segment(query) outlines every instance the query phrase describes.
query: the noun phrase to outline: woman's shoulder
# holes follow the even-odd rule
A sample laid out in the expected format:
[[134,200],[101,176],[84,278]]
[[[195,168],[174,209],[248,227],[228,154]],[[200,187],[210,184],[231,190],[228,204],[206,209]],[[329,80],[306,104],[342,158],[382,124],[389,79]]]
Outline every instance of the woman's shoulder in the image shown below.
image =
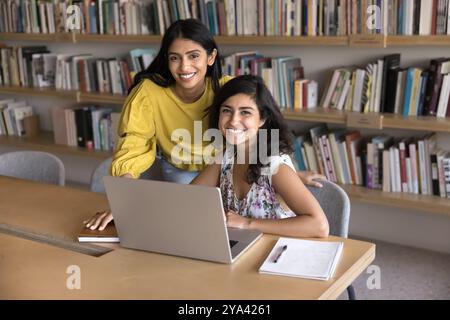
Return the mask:
[[233,76],[226,75],[222,76],[219,80],[220,87],[221,86],[222,86],[229,81],[234,78]]
[[158,94],[158,91],[163,91],[163,88],[158,85],[151,80],[149,79],[143,79],[134,87],[130,93],[127,98],[126,104],[133,102],[139,101],[142,102],[142,100],[148,100]]
[[286,154],[281,154],[279,155],[271,156],[269,157],[270,165],[270,174],[273,175],[277,172],[280,165],[284,164],[290,167],[291,169],[295,171],[295,167],[290,156]]

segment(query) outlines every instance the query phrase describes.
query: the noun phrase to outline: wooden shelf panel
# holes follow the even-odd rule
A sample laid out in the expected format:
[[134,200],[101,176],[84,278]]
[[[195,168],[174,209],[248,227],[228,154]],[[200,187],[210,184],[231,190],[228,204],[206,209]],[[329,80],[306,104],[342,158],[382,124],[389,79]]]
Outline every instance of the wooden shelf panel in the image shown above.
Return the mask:
[[421,36],[415,35],[411,36],[397,35],[393,35],[391,36],[387,36],[386,42],[388,47],[397,46],[450,46],[450,36],[448,35]]
[[0,37],[1,41],[36,41],[59,42],[73,42],[73,35],[70,33],[63,33],[47,34],[29,33],[31,34],[23,33],[0,33]]
[[[402,129],[439,132],[450,132],[450,118],[439,118],[428,116],[415,116],[403,117],[402,115],[394,114],[383,114],[383,128]],[[329,109],[325,109],[321,107],[299,111],[297,110],[281,110],[286,120],[317,122],[340,124],[345,124],[347,112],[341,110]]]
[[384,114],[383,125],[384,128],[406,129],[411,130],[429,131],[438,132],[450,132],[450,118],[440,118],[429,116],[415,116],[403,117],[402,115],[394,114]]
[[86,34],[75,34],[74,39],[74,43],[87,42],[115,43],[135,43],[154,44],[158,44],[162,41],[162,36],[158,35],[108,35]]
[[78,98],[78,102],[85,103],[99,103],[110,104],[121,105],[125,102],[126,96],[109,94],[95,93],[86,93],[80,92]]
[[328,123],[345,124],[346,118],[345,112],[340,110],[320,108],[312,108],[314,109],[300,110],[302,111],[296,110],[288,110],[286,109],[282,110],[285,119],[289,120],[300,121],[304,121],[319,122]]
[[373,204],[391,206],[401,208],[417,210],[430,213],[446,215],[450,217],[450,199],[442,198],[436,196],[420,195],[405,193],[399,193],[385,192],[378,190],[369,189],[361,186],[345,185],[340,185],[347,193],[352,200]]
[[289,46],[293,45],[314,46],[348,46],[348,36],[216,36],[215,39],[219,45],[223,44],[224,45],[284,45]]
[[[80,42],[128,43],[143,43],[160,44],[162,37],[161,35],[104,35],[90,34],[68,33],[42,34],[9,33],[0,33],[0,39],[4,41],[28,41],[69,42],[75,43]],[[349,46],[352,35],[348,36],[216,36],[215,38],[218,44],[229,45],[286,45],[329,46]],[[450,35],[439,35],[423,36],[415,35],[411,36],[397,35],[391,35],[386,37],[386,46],[450,46]],[[369,35],[359,35],[362,36],[371,36]]]
[[11,137],[7,136],[0,135],[0,144],[3,145],[11,146],[34,150],[43,151],[51,153],[55,153],[68,154],[75,156],[87,156],[104,160],[112,155],[112,152],[93,150],[89,150],[85,148],[75,147],[71,147],[63,145],[58,145],[54,143],[53,132],[41,132],[38,136],[29,138],[12,136]]
[[54,88],[31,88],[27,87],[9,86],[0,86],[0,93],[7,94],[27,95],[38,96],[45,96],[58,97],[72,99],[77,100],[77,91],[67,90],[57,90]]

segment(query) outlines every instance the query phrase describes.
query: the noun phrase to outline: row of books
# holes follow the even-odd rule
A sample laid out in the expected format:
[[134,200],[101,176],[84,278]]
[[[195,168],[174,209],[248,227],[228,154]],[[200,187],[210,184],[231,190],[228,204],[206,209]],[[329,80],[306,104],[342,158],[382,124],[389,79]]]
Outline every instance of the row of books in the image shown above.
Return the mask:
[[[271,92],[274,98],[281,107],[293,106],[295,101],[294,92],[295,81],[304,78],[304,71],[300,58],[292,57],[265,57],[255,51],[234,53],[222,59],[222,67],[223,73],[233,76],[248,74],[257,75],[263,78],[265,83]],[[317,89],[315,94],[317,97]]]
[[450,58],[440,58],[431,60],[428,68],[424,69],[416,67],[400,68],[400,54],[392,54],[376,60],[365,67],[357,67],[339,68],[333,71],[329,84],[322,97],[321,107],[358,112],[382,112],[400,114],[404,116],[420,116],[425,115],[441,117],[450,117]]
[[82,92],[98,92],[125,95],[132,82],[132,75],[146,68],[154,58],[155,52],[151,49],[132,49],[125,58],[114,58],[108,59],[96,58],[89,54],[51,54],[45,46],[34,46],[32,47],[10,47],[0,48],[0,85],[8,85],[40,88],[49,87],[66,90],[78,90]]
[[14,101],[14,99],[8,99],[4,100],[0,100],[0,135],[19,136],[23,136],[27,133],[25,131],[24,120],[25,118],[33,115],[34,111],[32,106],[28,105],[26,101]]
[[109,151],[113,151],[117,138],[117,129],[120,113],[116,112],[108,108],[102,108],[94,106],[88,106],[72,108],[64,108],[58,106],[51,108],[52,120],[53,124],[54,142],[58,144],[77,147],[84,147],[90,149]]
[[[63,90],[78,90],[82,92],[95,92],[125,95],[132,82],[133,75],[147,67],[156,55],[155,51],[151,49],[134,49],[124,58],[97,58],[89,54],[53,54],[44,46],[35,46],[31,47],[8,47],[0,48],[0,85],[7,85],[31,87],[52,87]],[[300,58],[292,57],[264,57],[256,51],[235,53],[224,58],[221,62],[224,73],[234,76],[244,74],[252,74],[261,76],[273,94],[277,102],[283,107],[295,105],[294,86],[295,80],[304,79],[303,69]],[[309,91],[309,106],[316,106],[318,89],[317,83],[313,81],[305,89],[305,93]]]
[[80,15],[79,26],[82,33],[95,34],[137,35],[142,34],[163,34],[170,24],[179,19],[194,18],[201,20],[214,35],[236,35],[297,36],[306,35],[310,36],[364,34],[430,35],[435,34],[450,34],[450,19],[449,0],[260,0],[47,0],[0,0],[0,32],[50,33],[71,31],[67,21],[71,20],[73,11],[67,11],[71,4],[78,6]]
[[[431,59],[429,68],[400,68],[400,54],[392,54],[376,60],[364,67],[353,66],[334,70],[321,100],[320,107],[359,112],[384,112],[401,114],[405,116],[428,115],[440,117],[450,117],[450,58]],[[147,67],[157,53],[152,49],[134,49],[124,58],[96,58],[89,54],[51,54],[44,45],[33,47],[8,47],[0,48],[0,85],[8,85],[38,87],[52,87],[65,90],[78,90],[82,92],[95,92],[125,95],[132,82],[133,75]],[[312,80],[305,79],[301,58],[291,57],[266,57],[255,51],[235,53],[223,58],[221,62],[223,73],[234,76],[245,74],[252,74],[261,76],[276,100],[281,107],[299,109],[316,107],[318,99],[318,83]]]
[[373,189],[381,189],[388,192],[402,192],[437,196],[450,198],[450,151],[436,149],[436,138],[434,133],[416,138],[395,138],[384,135],[363,138],[359,131],[329,130],[324,124],[310,129],[309,134],[299,135],[294,140],[295,157],[297,165],[300,170],[313,170],[324,175],[331,181],[343,184],[361,185]]

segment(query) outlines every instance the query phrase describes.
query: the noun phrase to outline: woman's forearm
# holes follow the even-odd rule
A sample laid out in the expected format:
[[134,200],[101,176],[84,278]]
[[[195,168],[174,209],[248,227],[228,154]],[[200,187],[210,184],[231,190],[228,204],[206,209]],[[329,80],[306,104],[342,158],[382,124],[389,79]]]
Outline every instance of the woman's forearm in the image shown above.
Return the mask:
[[304,214],[299,216],[290,218],[280,219],[250,219],[248,228],[260,230],[261,232],[275,234],[284,236],[301,237],[327,237],[329,234],[329,229],[328,222],[321,219],[315,218],[306,214]]

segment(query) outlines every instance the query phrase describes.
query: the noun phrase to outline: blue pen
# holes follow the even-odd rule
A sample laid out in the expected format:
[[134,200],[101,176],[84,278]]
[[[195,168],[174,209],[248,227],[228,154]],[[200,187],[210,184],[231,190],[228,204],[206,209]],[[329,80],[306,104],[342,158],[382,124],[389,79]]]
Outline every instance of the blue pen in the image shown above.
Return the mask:
[[282,255],[287,249],[287,245],[284,245],[281,250],[278,254],[274,260],[274,264],[275,262],[276,264]]

